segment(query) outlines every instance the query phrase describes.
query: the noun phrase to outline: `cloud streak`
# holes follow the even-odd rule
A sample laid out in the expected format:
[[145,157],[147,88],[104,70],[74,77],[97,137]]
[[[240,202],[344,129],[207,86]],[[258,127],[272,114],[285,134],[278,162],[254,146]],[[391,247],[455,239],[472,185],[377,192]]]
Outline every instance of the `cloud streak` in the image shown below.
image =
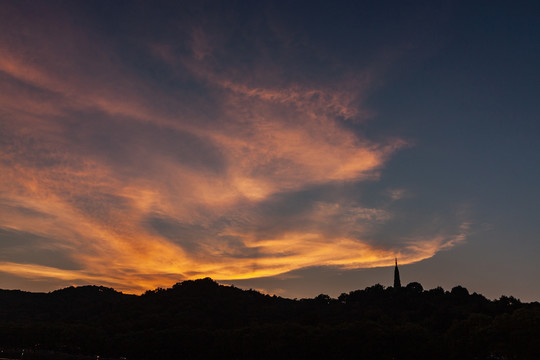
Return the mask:
[[[4,55],[0,58],[1,123],[0,128],[0,231],[44,239],[42,245],[63,255],[74,266],[50,266],[30,258],[0,261],[0,272],[45,281],[52,278],[70,283],[97,282],[135,293],[183,279],[204,276],[222,279],[235,279],[276,275],[303,267],[324,265],[348,268],[387,266],[398,253],[403,263],[421,260],[456,242],[447,235],[402,244],[371,241],[373,233],[381,230],[393,215],[390,208],[365,207],[353,199],[326,199],[322,190],[377,180],[390,156],[408,144],[401,139],[369,140],[348,125],[364,121],[371,113],[361,104],[373,76],[367,68],[360,76],[341,81],[289,79],[275,72],[275,66],[267,56],[239,71],[235,61],[216,61],[224,50],[206,29],[196,25],[178,33],[178,46],[139,42],[132,46],[145,62],[140,65],[125,57],[125,45],[105,40],[90,28],[69,23],[70,12],[48,9],[42,19],[14,6],[1,17],[12,16],[28,27],[20,33],[9,29],[9,20],[0,25],[0,46]],[[307,191],[312,191],[309,199],[300,198]],[[168,78],[147,75],[153,71]]]

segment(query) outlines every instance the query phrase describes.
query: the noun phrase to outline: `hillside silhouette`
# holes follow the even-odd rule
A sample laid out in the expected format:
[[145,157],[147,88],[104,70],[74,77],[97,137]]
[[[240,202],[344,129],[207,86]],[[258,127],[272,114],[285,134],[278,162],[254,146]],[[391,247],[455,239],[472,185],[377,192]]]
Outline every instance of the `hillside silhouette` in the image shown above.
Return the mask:
[[57,359],[123,358],[132,359],[277,359],[536,359],[540,359],[540,303],[523,303],[512,297],[489,300],[460,286],[445,292],[441,287],[425,291],[417,281],[400,288],[384,287],[378,284],[364,289],[341,294],[337,299],[323,294],[311,299],[293,300],[223,285],[207,279],[179,282],[171,288],[148,291],[141,296],[127,295],[106,287],[94,286],[71,287],[47,293],[33,293],[14,290],[0,290],[0,358]]

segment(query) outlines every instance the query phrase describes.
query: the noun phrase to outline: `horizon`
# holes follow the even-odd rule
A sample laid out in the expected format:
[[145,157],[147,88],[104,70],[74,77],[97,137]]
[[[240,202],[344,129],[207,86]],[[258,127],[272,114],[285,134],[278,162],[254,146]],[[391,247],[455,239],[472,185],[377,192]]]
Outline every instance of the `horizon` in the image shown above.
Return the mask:
[[386,273],[398,258],[402,283],[419,282],[426,288],[464,286],[493,300],[507,294],[528,302],[540,300],[538,255],[540,251],[538,212],[540,201],[540,110],[538,106],[540,49],[540,4],[452,1],[430,4],[389,1],[364,4],[348,1],[332,3],[300,1],[291,4],[274,1],[248,2],[69,2],[0,1],[0,222],[0,288],[41,291],[90,283],[136,294],[184,280],[208,277],[227,284],[292,298],[341,293],[346,289],[393,283]]
[[[374,286],[381,286],[386,290],[395,287],[391,285],[386,285],[379,283],[375,283],[362,288],[350,289],[334,295],[324,292],[308,296],[298,297],[292,298],[281,295],[277,293],[268,293],[265,289],[249,288],[234,285],[234,283],[226,283],[207,277],[199,278],[179,281],[166,287],[158,287],[154,289],[149,289],[139,292],[125,292],[114,288],[101,285],[92,284],[72,285],[47,291],[27,291],[19,289],[6,289],[0,288],[3,291],[19,291],[37,294],[47,294],[71,288],[78,288],[91,287],[106,288],[118,293],[125,295],[129,295],[142,296],[149,292],[153,292],[161,290],[165,291],[173,289],[176,285],[180,285],[186,282],[194,282],[206,280],[210,280],[217,285],[234,288],[244,291],[255,291],[262,295],[275,296],[291,300],[313,299],[320,295],[327,295],[332,299],[337,299],[340,295],[347,294],[358,291],[363,291]],[[431,288],[426,288],[420,283],[416,281],[411,281],[406,284],[402,284],[399,288],[406,288],[412,284],[420,284],[425,292],[438,289],[442,289],[445,293],[449,293],[455,288],[462,288],[468,291],[469,295],[476,294],[482,296],[491,301],[496,301],[504,297],[514,298],[521,302],[521,299],[515,297],[511,294],[504,294],[495,298],[490,298],[481,293],[476,292],[474,289],[469,289],[460,285],[456,285],[449,289],[438,286]],[[532,301],[528,302],[524,301],[524,303],[538,303],[538,301]]]
[[[263,290],[265,289],[244,288],[236,286],[233,284],[222,283],[209,277],[195,279],[183,280],[175,283],[167,287],[160,287],[153,289],[148,289],[139,293],[135,293],[123,292],[116,289],[115,288],[92,284],[76,285],[72,285],[65,287],[56,289],[46,292],[42,292],[38,291],[36,292],[20,290],[21,289],[0,289],[6,291],[18,291],[27,292],[35,294],[49,294],[54,292],[72,288],[81,288],[90,287],[105,288],[124,295],[134,295],[139,296],[144,295],[149,292],[163,291],[172,290],[176,285],[181,285],[185,282],[211,281],[218,286],[230,287],[244,291],[254,291],[260,293],[261,295],[276,296],[291,300],[297,300],[314,298],[320,295],[327,295],[336,300],[339,297],[323,293],[318,294],[311,297],[297,298],[289,298],[283,297],[278,294],[268,293]],[[344,292],[338,295],[346,294],[357,291],[362,291],[375,286],[382,286],[383,289],[396,288],[393,286],[385,286],[384,284],[376,283],[361,289],[352,289],[348,292]],[[427,291],[441,289],[446,293],[449,293],[453,289],[445,289],[439,286],[431,289],[427,289],[422,286],[423,291]],[[412,284],[422,284],[413,281],[405,285],[401,285],[400,288],[406,288]],[[469,294],[474,294],[483,295],[460,286],[459,284],[454,287],[460,287],[469,291]],[[497,300],[500,298],[492,299],[487,300]]]

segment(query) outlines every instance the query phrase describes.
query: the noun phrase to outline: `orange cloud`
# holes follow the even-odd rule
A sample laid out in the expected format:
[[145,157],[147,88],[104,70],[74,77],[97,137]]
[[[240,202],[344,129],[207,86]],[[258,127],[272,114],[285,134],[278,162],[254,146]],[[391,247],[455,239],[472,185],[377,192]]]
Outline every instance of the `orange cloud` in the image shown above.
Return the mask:
[[[42,264],[40,257],[0,260],[0,271],[31,279],[60,279],[67,284],[85,282],[105,284],[134,293],[187,278],[206,276],[234,279],[275,275],[307,266],[326,265],[347,268],[387,266],[398,252],[402,263],[417,261],[455,243],[443,237],[395,247],[370,241],[370,230],[392,218],[390,210],[364,207],[352,201],[308,201],[285,219],[277,212],[290,208],[293,195],[313,188],[378,179],[389,157],[407,144],[402,140],[369,141],[345,125],[344,121],[360,121],[369,114],[360,101],[368,86],[369,73],[346,82],[307,84],[277,81],[278,85],[248,79],[214,70],[211,41],[201,28],[195,28],[190,42],[193,52],[191,58],[179,57],[153,46],[168,63],[148,64],[190,79],[187,86],[181,79],[169,89],[122,64],[113,44],[96,39],[83,30],[60,23],[40,34],[40,21],[34,32],[17,34],[0,25],[0,49],[0,73],[7,81],[0,83],[0,103],[4,113],[0,131],[0,231],[38,239],[33,245],[11,244],[10,252],[22,253],[25,245],[42,252],[54,250],[79,265],[76,269]],[[280,197],[286,200],[276,212],[264,214],[263,208]],[[194,81],[204,94],[183,99],[191,91],[175,89],[191,86]]]

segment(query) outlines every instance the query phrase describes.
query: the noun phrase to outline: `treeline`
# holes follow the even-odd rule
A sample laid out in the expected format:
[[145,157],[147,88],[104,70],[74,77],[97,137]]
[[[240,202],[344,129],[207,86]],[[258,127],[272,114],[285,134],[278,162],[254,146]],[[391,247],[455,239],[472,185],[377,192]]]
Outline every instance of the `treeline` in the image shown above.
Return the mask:
[[304,359],[540,359],[540,303],[523,303],[510,296],[493,301],[459,286],[448,291],[438,288],[425,291],[418,282],[399,289],[377,285],[340,295],[337,299],[322,294],[312,299],[293,300],[217,284],[209,278],[179,283],[168,289],[149,291],[140,296],[126,295],[109,288],[94,286],[72,287],[45,294],[0,290],[0,345],[6,358],[10,348],[18,350],[11,353],[30,359],[81,358],[89,355],[114,358],[141,359],[206,359],[210,358],[255,359],[267,358]]

